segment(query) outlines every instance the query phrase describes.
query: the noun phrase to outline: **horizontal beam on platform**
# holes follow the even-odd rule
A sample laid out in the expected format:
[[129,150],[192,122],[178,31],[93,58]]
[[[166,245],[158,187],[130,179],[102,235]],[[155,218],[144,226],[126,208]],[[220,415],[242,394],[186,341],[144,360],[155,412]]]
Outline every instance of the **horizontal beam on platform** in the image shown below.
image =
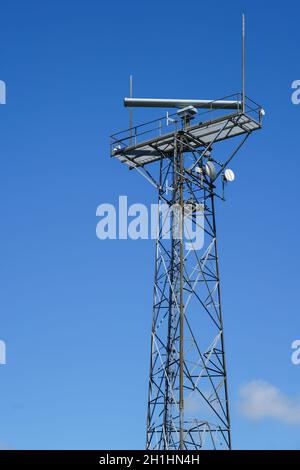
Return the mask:
[[241,101],[233,100],[199,100],[177,99],[163,99],[141,98],[132,98],[124,97],[124,107],[151,107],[174,108],[184,108],[182,107],[192,106],[196,108],[215,109],[242,109],[242,105]]

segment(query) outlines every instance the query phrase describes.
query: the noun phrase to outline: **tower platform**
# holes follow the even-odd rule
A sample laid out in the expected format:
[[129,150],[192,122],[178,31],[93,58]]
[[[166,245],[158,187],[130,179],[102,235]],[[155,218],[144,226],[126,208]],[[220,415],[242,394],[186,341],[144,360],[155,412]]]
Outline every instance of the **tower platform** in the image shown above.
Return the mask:
[[[176,133],[183,132],[180,120],[176,114],[171,115],[124,131],[111,136],[111,156],[116,158],[121,162],[132,168],[137,167],[144,166],[165,157],[174,152],[174,137]],[[262,107],[248,98],[247,97],[245,111],[238,110],[230,114],[224,114],[229,109],[219,110],[219,116],[212,118],[217,113],[213,109],[204,113],[197,115],[184,130],[184,138],[185,144],[181,151],[186,152],[207,147],[211,144],[244,134],[252,132],[261,128],[263,111]]]

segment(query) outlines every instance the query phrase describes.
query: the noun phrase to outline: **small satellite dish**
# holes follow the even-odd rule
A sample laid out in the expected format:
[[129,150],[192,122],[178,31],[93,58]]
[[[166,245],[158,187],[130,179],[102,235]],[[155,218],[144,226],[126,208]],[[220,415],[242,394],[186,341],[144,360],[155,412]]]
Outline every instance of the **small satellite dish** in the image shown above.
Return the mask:
[[233,182],[235,180],[235,176],[234,172],[230,169],[226,169],[224,173],[224,177],[225,181],[229,182]]
[[214,163],[210,161],[208,161],[205,166],[205,171],[208,177],[213,181],[215,179],[216,175],[216,169]]
[[203,169],[198,166],[195,167],[195,172],[199,174],[202,174],[203,171],[201,170]]

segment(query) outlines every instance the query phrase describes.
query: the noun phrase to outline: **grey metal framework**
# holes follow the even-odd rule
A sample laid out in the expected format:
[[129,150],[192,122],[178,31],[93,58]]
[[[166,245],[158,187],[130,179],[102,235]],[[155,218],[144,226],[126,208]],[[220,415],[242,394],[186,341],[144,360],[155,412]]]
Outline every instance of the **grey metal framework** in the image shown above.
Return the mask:
[[[261,107],[247,98],[242,106],[228,113],[228,107],[217,109],[213,107],[194,118],[180,118],[175,114],[112,136],[111,155],[143,175],[157,190],[159,207],[155,262],[154,289],[147,422],[147,449],[175,450],[180,449],[231,449],[230,422],[220,285],[215,208],[216,199],[223,199],[226,180],[224,173],[229,163],[253,131],[261,128],[263,111]],[[191,228],[202,230],[203,237],[200,248],[188,233]],[[235,95],[236,102],[242,103],[241,95]],[[159,210],[162,206],[170,208],[169,212]],[[181,211],[172,211],[172,207],[179,207]]]

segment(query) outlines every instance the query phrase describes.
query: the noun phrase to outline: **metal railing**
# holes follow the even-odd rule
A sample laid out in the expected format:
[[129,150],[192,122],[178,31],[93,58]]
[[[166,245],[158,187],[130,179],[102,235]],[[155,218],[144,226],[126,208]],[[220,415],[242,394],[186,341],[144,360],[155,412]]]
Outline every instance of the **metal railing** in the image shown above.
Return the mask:
[[[172,133],[180,129],[184,126],[184,120],[180,118],[176,112],[171,114],[167,112],[164,116],[150,121],[111,135],[111,156],[123,149],[133,146],[133,147],[142,142],[154,138]],[[242,97],[242,93],[236,93],[220,99],[223,100],[236,100],[239,104],[236,110],[233,111],[232,115],[246,114],[258,123],[261,124],[263,113],[263,108],[253,100],[245,96],[245,108],[243,112]],[[212,107],[199,112],[191,121],[191,126],[203,123],[208,123],[223,116],[228,115],[229,111],[227,107],[216,109]]]

